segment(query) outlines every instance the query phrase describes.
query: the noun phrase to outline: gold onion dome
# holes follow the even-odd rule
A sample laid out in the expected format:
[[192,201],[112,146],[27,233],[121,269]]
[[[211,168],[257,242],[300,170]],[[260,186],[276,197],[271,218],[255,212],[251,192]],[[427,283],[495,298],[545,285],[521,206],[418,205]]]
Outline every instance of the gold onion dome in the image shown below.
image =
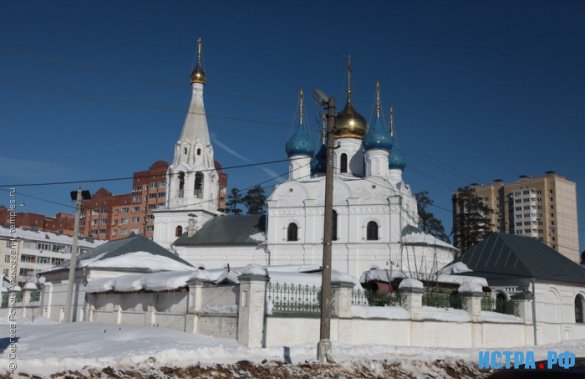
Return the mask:
[[201,57],[202,53],[202,39],[200,36],[197,40],[198,47],[197,50],[197,64],[194,70],[192,71],[191,76],[191,82],[192,84],[196,83],[205,84],[206,80],[206,75],[202,67]]
[[335,119],[335,134],[336,138],[358,138],[360,139],[364,137],[368,128],[366,119],[354,109],[351,102],[351,57],[348,57],[347,74],[348,87],[347,88],[347,99],[346,104],[343,110],[339,112]]

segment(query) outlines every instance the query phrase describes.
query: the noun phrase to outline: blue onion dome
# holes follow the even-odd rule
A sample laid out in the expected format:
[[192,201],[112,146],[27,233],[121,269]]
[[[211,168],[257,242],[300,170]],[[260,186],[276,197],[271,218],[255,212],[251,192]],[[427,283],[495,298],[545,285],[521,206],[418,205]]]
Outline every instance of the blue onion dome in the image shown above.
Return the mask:
[[325,173],[326,171],[327,149],[324,143],[321,146],[315,157],[312,158],[311,163],[311,174],[314,175],[320,173]]
[[286,151],[289,157],[295,155],[307,155],[312,156],[314,153],[314,145],[305,129],[299,126],[291,136],[287,142],[286,147]]
[[392,139],[388,130],[384,126],[378,116],[373,124],[369,129],[364,138],[364,146],[366,150],[373,149],[383,149],[387,151],[390,151],[392,147]]
[[392,169],[399,169],[403,171],[404,171],[406,164],[406,162],[404,157],[400,152],[396,145],[394,145],[391,150],[389,156],[388,161],[389,159],[389,168]]

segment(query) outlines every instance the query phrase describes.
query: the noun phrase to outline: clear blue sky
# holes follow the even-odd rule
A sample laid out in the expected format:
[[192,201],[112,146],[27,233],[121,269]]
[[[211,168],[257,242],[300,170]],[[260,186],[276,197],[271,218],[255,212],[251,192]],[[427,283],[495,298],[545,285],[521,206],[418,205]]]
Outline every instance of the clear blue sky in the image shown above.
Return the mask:
[[[472,182],[512,181],[522,174],[537,176],[551,169],[577,183],[581,241],[585,234],[585,171],[583,167],[585,104],[585,4],[578,1],[412,1],[314,2],[74,1],[20,1],[4,3],[0,28],[0,127],[3,145],[0,151],[0,183],[5,184],[132,176],[158,159],[171,160],[190,98],[189,79],[199,34],[204,38],[204,64],[208,79],[205,95],[210,131],[215,141],[215,157],[225,166],[246,163],[219,144],[254,162],[286,158],[284,146],[295,119],[298,88],[304,88],[307,93],[318,87],[344,103],[346,55],[353,55],[354,105],[368,120],[373,116],[375,80],[381,80],[383,108],[395,107],[398,138],[408,163],[405,177],[415,191],[427,190],[438,206],[434,211],[451,230],[451,192]],[[24,193],[67,204],[75,184],[46,187],[17,189],[26,211],[49,213],[71,209],[24,197]],[[244,188],[271,177],[259,168],[229,170],[229,185]],[[319,109],[307,96],[308,122],[316,133]],[[102,183],[114,193],[130,192],[131,181]],[[286,163],[266,166],[278,174],[287,171]],[[83,187],[95,191],[101,184],[92,184]]]

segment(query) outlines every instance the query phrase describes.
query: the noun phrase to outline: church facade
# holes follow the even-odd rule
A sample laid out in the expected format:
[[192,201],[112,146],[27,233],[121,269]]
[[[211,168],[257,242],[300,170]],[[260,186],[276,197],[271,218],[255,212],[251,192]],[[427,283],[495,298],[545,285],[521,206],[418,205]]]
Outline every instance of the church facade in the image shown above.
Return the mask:
[[[312,264],[319,266],[322,261],[326,150],[324,141],[317,152],[304,123],[303,92],[299,93],[299,111],[298,124],[286,144],[285,149],[290,161],[288,180],[276,186],[267,201],[267,217],[226,216],[217,210],[217,174],[213,167],[213,153],[203,103],[203,91],[206,77],[201,66],[201,44],[199,40],[198,64],[192,74],[193,96],[181,136],[175,147],[175,156],[168,173],[166,206],[155,213],[155,241],[167,248],[171,248],[190,263],[207,268],[224,267],[229,264],[256,263],[266,265]],[[374,267],[391,270],[401,270],[422,279],[454,260],[456,250],[453,246],[419,230],[416,200],[402,175],[407,165],[397,146],[392,114],[390,126],[382,124],[380,86],[376,84],[376,119],[370,124],[352,107],[351,62],[347,62],[347,104],[335,117],[334,184],[334,214],[333,269],[359,277],[362,272]],[[250,235],[241,235],[243,230],[248,230]]]

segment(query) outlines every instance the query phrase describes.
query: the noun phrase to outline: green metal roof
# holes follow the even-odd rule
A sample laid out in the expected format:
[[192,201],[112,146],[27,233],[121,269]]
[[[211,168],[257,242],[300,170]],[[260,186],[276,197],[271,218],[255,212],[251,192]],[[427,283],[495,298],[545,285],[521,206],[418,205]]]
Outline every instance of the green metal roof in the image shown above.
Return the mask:
[[479,243],[461,256],[460,260],[473,270],[473,275],[480,275],[493,278],[534,278],[549,281],[585,284],[585,268],[577,264],[538,240],[533,238],[519,236],[508,234],[499,233],[491,235],[485,240]]
[[191,246],[236,245],[258,245],[259,241],[250,238],[250,236],[259,233],[265,233],[266,229],[265,224],[266,217],[263,215],[231,215],[229,216],[219,216],[205,223],[203,227],[190,237],[185,234],[177,239],[173,244],[177,246]]

